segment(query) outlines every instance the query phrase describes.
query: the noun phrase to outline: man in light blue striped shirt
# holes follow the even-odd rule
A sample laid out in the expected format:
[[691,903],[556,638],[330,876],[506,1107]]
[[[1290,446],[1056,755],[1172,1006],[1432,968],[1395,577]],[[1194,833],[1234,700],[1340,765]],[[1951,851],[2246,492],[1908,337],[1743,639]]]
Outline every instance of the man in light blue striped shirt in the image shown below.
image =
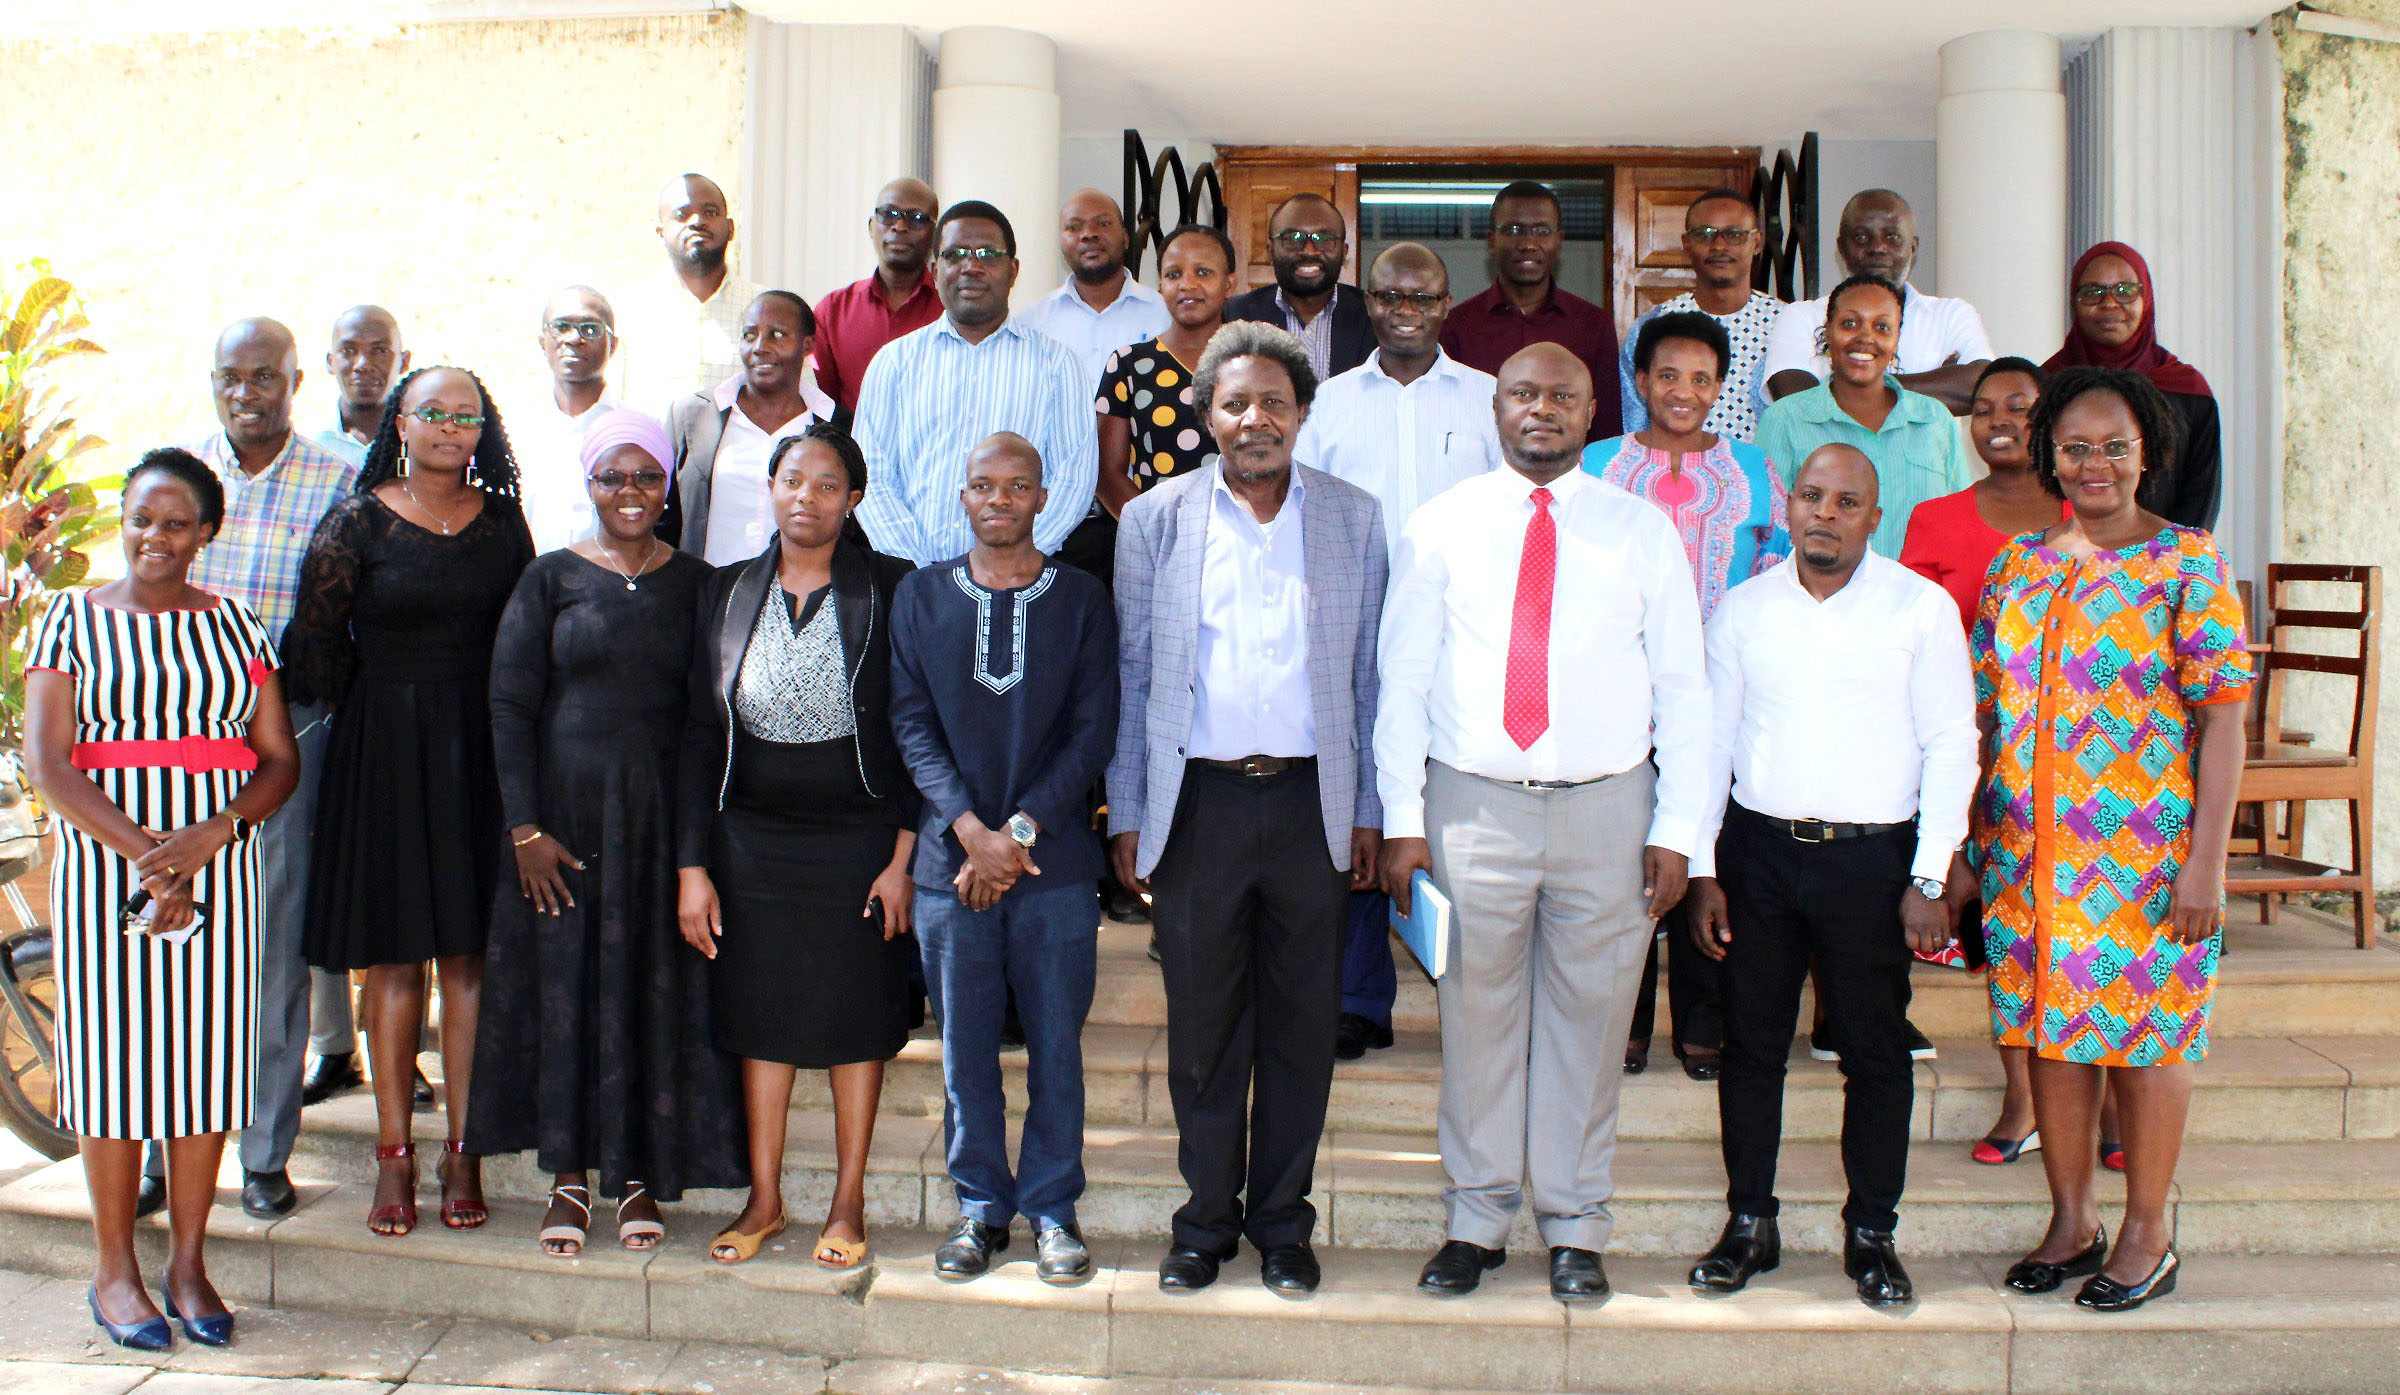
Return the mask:
[[1043,459],[1049,498],[1034,527],[1034,544],[1043,553],[1056,553],[1090,508],[1097,477],[1097,431],[1091,405],[1093,390],[1073,352],[1008,316],[1008,295],[1018,272],[1015,234],[1004,214],[987,203],[968,201],[954,205],[941,216],[935,284],[945,310],[943,318],[888,343],[876,353],[865,374],[853,429],[868,463],[868,483],[857,517],[877,550],[925,565],[965,555],[975,544],[969,521],[959,504],[968,455],[976,443],[1000,430],[1031,440]]

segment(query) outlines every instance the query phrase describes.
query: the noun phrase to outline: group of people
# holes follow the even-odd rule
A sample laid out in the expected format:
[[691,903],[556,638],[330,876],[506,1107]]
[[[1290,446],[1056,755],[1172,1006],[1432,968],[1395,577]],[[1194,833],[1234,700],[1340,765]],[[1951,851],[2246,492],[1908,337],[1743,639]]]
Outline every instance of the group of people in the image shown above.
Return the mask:
[[[241,1130],[245,1210],[282,1215],[314,1012],[319,1094],[348,1066],[350,974],[359,973],[378,1128],[370,1228],[397,1237],[419,1224],[411,1113],[434,979],[447,1106],[439,1219],[483,1225],[480,1158],[531,1149],[554,1181],[535,1242],[578,1255],[606,1198],[621,1246],[653,1248],[686,1189],[749,1188],[710,1256],[743,1263],[787,1225],[781,1177],[796,1072],[828,1072],[837,1182],[811,1254],[828,1269],[866,1263],[865,1177],[883,1074],[929,998],[943,1050],[946,1155],[959,1213],[933,1264],[952,1281],[987,1272],[1025,1218],[1042,1280],[1085,1280],[1082,1038],[1103,910],[1153,921],[1183,1182],[1160,1287],[1204,1289],[1246,1238],[1277,1293],[1315,1290],[1313,1172],[1336,1062],[1389,1045],[1397,978],[1388,926],[1431,879],[1455,927],[1440,1001],[1446,1232],[1418,1287],[1456,1297],[1497,1266],[1528,1192],[1559,1300],[1603,1300],[1621,1079],[1646,1065],[1663,938],[1676,1056],[1719,1093],[1729,1219],[1690,1282],[1729,1292],[1780,1261],[1775,1182],[1783,1081],[1804,983],[1816,980],[1813,1044],[1844,1072],[1845,1270],[1870,1305],[1914,1296],[1895,1238],[1911,1129],[1910,954],[1984,962],[2012,1094],[1979,1157],[2043,1150],[2054,1220],[2007,1282],[2116,1311],[2170,1291],[2178,1264],[2165,1208],[2209,1013],[2248,657],[2228,566],[2208,535],[2218,461],[2206,383],[2158,345],[2148,272],[2132,248],[2104,242],[2075,264],[2068,342],[2045,365],[1993,355],[1972,308],[1909,287],[1916,233],[1904,201],[1870,190],[1843,211],[1844,280],[1823,300],[1784,306],[1754,288],[1755,211],[1724,189],[1689,206],[1693,290],[1641,317],[1621,349],[1607,313],[1554,284],[1564,219],[1548,188],[1511,183],[1491,210],[1495,285],[1455,307],[1441,257],[1411,242],[1382,249],[1353,288],[1340,210],[1300,194],[1267,222],[1275,283],[1240,296],[1234,247],[1205,225],[1165,237],[1155,292],[1128,273],[1123,210],[1087,189],[1061,212],[1066,285],[1012,314],[1017,234],[1002,210],[894,180],[870,212],[877,270],[816,303],[732,277],[725,196],[696,174],[662,194],[658,227],[679,302],[645,381],[681,375],[658,411],[629,408],[607,381],[619,331],[600,291],[559,290],[538,328],[554,391],[508,427],[474,373],[410,365],[394,315],[362,305],[333,327],[339,420],[313,440],[292,424],[299,349],[274,320],[238,321],[215,346],[216,433],[145,455],[124,483],[125,577],[54,601],[29,655],[27,771],[60,818],[60,1107],[82,1140],[98,1244],[92,1316],[123,1344],[231,1338],[202,1250],[224,1133]],[[155,1305],[133,1257],[144,1139],[163,1139],[172,1255]],[[2093,1196],[2105,1100],[2116,1105],[2129,1191],[2113,1248]],[[1029,1105],[1012,1162],[999,1054],[1021,1041]]]

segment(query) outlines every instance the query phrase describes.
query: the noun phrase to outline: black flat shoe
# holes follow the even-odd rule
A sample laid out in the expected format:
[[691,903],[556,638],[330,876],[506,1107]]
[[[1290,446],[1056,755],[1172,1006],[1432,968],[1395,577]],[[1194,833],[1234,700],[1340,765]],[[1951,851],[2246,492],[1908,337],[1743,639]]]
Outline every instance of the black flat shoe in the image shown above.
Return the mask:
[[1104,914],[1106,918],[1124,923],[1145,924],[1150,921],[1150,912],[1147,904],[1137,895],[1118,887],[1112,887],[1104,893]]
[[1158,1271],[1159,1289],[1169,1292],[1194,1292],[1207,1288],[1216,1281],[1222,1262],[1222,1256],[1179,1245],[1171,1249],[1161,1260]]
[[1383,1049],[1391,1047],[1394,1039],[1391,1028],[1358,1014],[1342,1013],[1339,1019],[1335,1049],[1336,1060],[1358,1060],[1370,1049]]
[[414,1112],[431,1112],[435,1107],[437,1098],[435,1089],[420,1069],[414,1072],[411,1098]]
[[1779,1223],[1776,1218],[1737,1215],[1730,1217],[1716,1245],[1689,1271],[1688,1282],[1693,1289],[1704,1292],[1729,1293],[1740,1291],[1755,1275],[1776,1269],[1780,1261]]
[[164,1208],[167,1199],[165,1179],[145,1174],[141,1177],[137,1190],[134,1213],[136,1219],[146,1218]]
[[313,1106],[362,1084],[364,1079],[354,1051],[316,1056],[311,1062],[303,1081],[301,1096],[303,1106]]
[[2077,1305],[2097,1312],[2123,1312],[2137,1308],[2149,1301],[2173,1293],[2181,1263],[2170,1247],[2150,1274],[2138,1284],[2127,1286],[2102,1273],[2095,1274],[2084,1283],[2074,1300]]
[[242,1210],[254,1219],[271,1220],[290,1214],[297,1204],[296,1192],[285,1169],[268,1172],[253,1172],[245,1169],[241,1200]]
[[1569,1304],[1597,1304],[1610,1296],[1610,1288],[1602,1267],[1602,1257],[1598,1252],[1573,1247],[1557,1246],[1550,1249],[1550,1294],[1556,1301]]
[[988,1272],[995,1254],[1006,1250],[1010,1237],[1006,1229],[989,1225],[975,1219],[962,1217],[951,1234],[936,1251],[934,1265],[937,1276],[949,1281],[964,1281]]
[[1462,1296],[1472,1292],[1479,1286],[1482,1275],[1503,1266],[1506,1258],[1505,1249],[1488,1249],[1466,1241],[1447,1240],[1424,1267],[1417,1285],[1420,1291],[1444,1297]]
[[1721,1074],[1721,1054],[1712,1052],[1704,1054],[1685,1054],[1681,1059],[1682,1070],[1692,1081],[1713,1082],[1719,1079]]
[[1892,1233],[1852,1227],[1847,1230],[1844,1253],[1844,1273],[1855,1282],[1859,1300],[1871,1307],[1901,1306],[1913,1301],[1913,1284],[1900,1260]]
[[2097,1228],[2094,1240],[2086,1249],[2066,1261],[2054,1262],[2028,1257],[2011,1266],[2004,1281],[2012,1290],[2027,1294],[2042,1294],[2056,1291],[2067,1279],[2098,1274],[2104,1265],[2108,1246],[2107,1233],[2104,1225]]
[[1261,1280],[1268,1289],[1282,1295],[1296,1296],[1314,1293],[1321,1282],[1321,1267],[1311,1248],[1306,1243],[1270,1246],[1261,1253]]

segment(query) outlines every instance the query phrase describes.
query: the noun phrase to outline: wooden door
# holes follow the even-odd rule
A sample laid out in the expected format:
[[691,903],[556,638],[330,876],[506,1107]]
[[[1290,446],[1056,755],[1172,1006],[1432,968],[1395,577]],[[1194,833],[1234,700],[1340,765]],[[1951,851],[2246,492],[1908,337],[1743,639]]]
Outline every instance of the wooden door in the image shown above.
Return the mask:
[[1680,242],[1690,204],[1712,189],[1729,188],[1747,197],[1756,172],[1756,159],[1674,165],[1633,165],[1618,168],[1614,183],[1613,283],[1617,293],[1613,307],[1620,337],[1629,332],[1634,319],[1660,303],[1693,288],[1695,278]]
[[1275,207],[1297,193],[1316,193],[1328,198],[1340,212],[1352,234],[1340,279],[1356,285],[1359,275],[1357,244],[1359,180],[1356,164],[1329,160],[1279,159],[1226,161],[1218,160],[1228,217],[1228,229],[1241,268],[1236,282],[1242,290],[1273,283],[1274,273],[1268,244],[1267,223]]

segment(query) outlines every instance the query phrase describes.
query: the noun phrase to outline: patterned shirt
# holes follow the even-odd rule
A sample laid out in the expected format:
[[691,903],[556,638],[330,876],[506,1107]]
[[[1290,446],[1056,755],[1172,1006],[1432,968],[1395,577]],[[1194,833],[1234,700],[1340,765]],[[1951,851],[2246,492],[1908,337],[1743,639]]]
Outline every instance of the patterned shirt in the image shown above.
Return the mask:
[[1283,326],[1299,339],[1317,379],[1321,383],[1334,376],[1332,364],[1334,312],[1340,294],[1338,286],[1334,295],[1307,324],[1303,325],[1279,284],[1274,294],[1274,303],[1283,320]]
[[[1193,401],[1192,372],[1158,338],[1126,346],[1110,356],[1100,378],[1097,414],[1125,418],[1131,423],[1134,452],[1132,462],[1137,489],[1145,490],[1167,477],[1206,468],[1218,458],[1213,436]],[[1107,467],[1121,470],[1124,462],[1110,461]]]
[[1586,447],[1582,469],[1657,506],[1675,526],[1694,576],[1703,623],[1710,620],[1729,589],[1772,568],[1793,550],[1786,523],[1785,490],[1766,454],[1756,447],[1721,435],[1707,451],[1682,456],[1677,471],[1675,458],[1628,435]]
[[189,577],[193,586],[242,601],[259,616],[278,643],[294,615],[303,561],[318,525],[336,503],[356,490],[358,467],[317,442],[293,432],[276,458],[255,476],[245,473],[230,442],[221,430],[201,442],[193,452],[216,471],[225,489],[225,521],[215,540],[194,560]]
[[1620,349],[1620,397],[1624,430],[1628,435],[1649,426],[1648,411],[1635,386],[1634,348],[1646,323],[1660,314],[1690,312],[1707,313],[1726,331],[1730,348],[1729,361],[1718,398],[1704,421],[1705,430],[1743,442],[1753,441],[1765,398],[1759,380],[1769,336],[1783,303],[1765,292],[1753,290],[1745,304],[1729,316],[1703,311],[1690,291],[1672,298],[1636,319]]

